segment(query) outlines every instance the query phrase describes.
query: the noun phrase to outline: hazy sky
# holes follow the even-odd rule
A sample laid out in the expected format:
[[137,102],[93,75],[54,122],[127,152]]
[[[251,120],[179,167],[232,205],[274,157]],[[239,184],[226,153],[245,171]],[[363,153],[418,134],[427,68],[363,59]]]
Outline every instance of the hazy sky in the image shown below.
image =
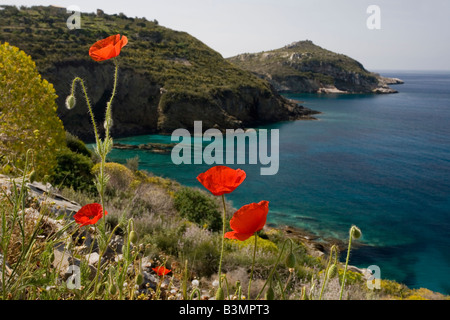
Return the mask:
[[[143,1],[129,0],[123,1],[101,0],[97,1],[87,0],[3,0],[1,4],[9,4],[18,6],[47,5],[51,4],[66,7],[76,5],[84,12],[95,12],[98,7],[109,14],[122,12],[129,17],[144,17],[150,20],[157,19],[162,26],[181,31],[186,31],[226,57],[247,52],[257,52],[279,48],[295,41],[308,39],[320,46],[332,51],[345,54],[359,61],[369,70],[450,70],[450,0],[245,0],[151,0]],[[366,9],[371,5],[377,5],[380,9],[381,29],[369,29],[366,24],[371,15]]]

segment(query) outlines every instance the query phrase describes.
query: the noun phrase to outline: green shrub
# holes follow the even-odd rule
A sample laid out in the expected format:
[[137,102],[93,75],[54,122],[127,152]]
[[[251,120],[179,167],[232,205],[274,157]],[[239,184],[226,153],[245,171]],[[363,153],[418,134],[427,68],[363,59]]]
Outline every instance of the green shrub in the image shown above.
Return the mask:
[[56,160],[57,164],[50,178],[50,182],[54,185],[60,187],[66,187],[74,189],[76,191],[82,191],[93,192],[95,191],[94,176],[91,171],[93,166],[92,160],[88,157],[82,154],[77,153],[67,148],[63,149],[63,150],[56,152]]
[[125,166],[133,172],[138,171],[139,167],[139,163],[140,159],[138,155],[135,156],[135,157],[127,159],[126,162]]
[[87,148],[83,141],[82,141],[77,137],[68,132],[66,132],[66,142],[67,146],[70,150],[74,152],[85,156],[90,157],[92,156],[92,152]]
[[217,266],[219,261],[220,255],[218,248],[216,243],[212,242],[202,242],[195,247],[191,249],[193,249],[190,253],[190,257],[189,261],[193,261],[192,262],[191,270],[197,274],[208,277],[212,276],[213,274],[217,272]]
[[220,230],[222,226],[221,215],[218,204],[210,197],[204,193],[198,190],[190,188],[182,188],[175,193],[175,207],[182,217],[186,218],[188,220],[194,222],[211,230],[216,231]]

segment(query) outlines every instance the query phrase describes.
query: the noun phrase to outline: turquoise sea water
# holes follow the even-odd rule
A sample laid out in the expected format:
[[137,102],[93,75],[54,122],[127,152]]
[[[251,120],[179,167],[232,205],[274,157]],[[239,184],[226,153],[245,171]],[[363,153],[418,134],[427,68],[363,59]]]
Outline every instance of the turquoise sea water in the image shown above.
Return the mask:
[[[316,121],[284,122],[263,128],[280,130],[280,162],[278,174],[271,176],[260,176],[261,165],[228,165],[234,168],[243,168],[247,173],[247,178],[242,185],[227,197],[238,208],[245,204],[267,199],[270,203],[269,223],[298,226],[325,237],[347,238],[350,225],[355,224],[362,230],[363,236],[360,241],[366,245],[352,252],[350,263],[363,268],[373,265],[380,266],[382,278],[397,280],[413,288],[424,287],[450,295],[450,73],[428,72],[386,72],[382,75],[402,78],[406,84],[394,86],[400,93],[389,95],[322,95],[304,94],[287,96],[302,101],[303,105],[322,112]],[[136,155],[140,156],[140,167],[159,175],[175,179],[185,185],[201,187],[195,176],[211,167],[207,165],[173,165],[170,156],[141,151],[112,150],[110,160],[121,162]],[[170,142],[170,136],[151,135],[118,139],[114,142],[137,144],[149,142]]]

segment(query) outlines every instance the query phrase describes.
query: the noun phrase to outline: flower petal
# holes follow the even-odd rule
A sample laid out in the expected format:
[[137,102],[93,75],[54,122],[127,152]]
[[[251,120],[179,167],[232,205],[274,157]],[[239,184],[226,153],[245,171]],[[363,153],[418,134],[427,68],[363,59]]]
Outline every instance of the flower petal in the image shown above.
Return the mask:
[[230,231],[232,232],[227,232],[224,237],[229,239],[233,239],[241,241],[244,241],[251,237],[254,233],[239,233],[235,231]]
[[253,203],[243,206],[239,210],[235,212],[230,222],[230,227],[238,233],[243,234],[252,234],[256,232],[261,230],[265,225],[269,208],[268,206],[269,202],[267,201],[262,201],[258,203]]
[[171,272],[171,270],[166,268],[163,266],[158,266],[160,267],[152,268],[152,270],[156,272],[158,276],[161,276],[166,275]]
[[120,34],[117,34],[104,39],[98,41],[90,47],[89,54],[93,60],[98,61],[102,61],[110,59],[115,57],[119,55],[121,50],[128,42],[127,36],[120,37]]
[[[73,216],[75,220],[76,223],[80,224],[80,226],[92,225],[98,222],[98,221],[103,215],[103,209],[101,205],[97,203],[92,203],[94,204],[89,204],[84,206]],[[104,211],[104,214],[107,215],[107,211]]]
[[224,166],[216,166],[211,168],[205,172],[198,175],[197,180],[207,189],[214,195],[219,196],[224,194],[233,192],[245,179],[246,175],[245,171],[238,169],[234,169]]

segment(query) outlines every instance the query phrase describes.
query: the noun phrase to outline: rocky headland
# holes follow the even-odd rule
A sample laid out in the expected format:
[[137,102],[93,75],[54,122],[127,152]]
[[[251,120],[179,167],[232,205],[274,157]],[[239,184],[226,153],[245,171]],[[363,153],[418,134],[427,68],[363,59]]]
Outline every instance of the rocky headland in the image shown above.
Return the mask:
[[377,94],[396,93],[397,91],[388,86],[403,83],[400,79],[384,77],[376,73],[367,71],[361,63],[345,55],[332,52],[316,45],[311,41],[307,40],[293,43],[282,48],[265,52],[240,54],[227,60],[244,69],[252,72],[259,77],[268,81],[278,92],[289,93],[329,93],[333,94],[340,93],[373,93]]

